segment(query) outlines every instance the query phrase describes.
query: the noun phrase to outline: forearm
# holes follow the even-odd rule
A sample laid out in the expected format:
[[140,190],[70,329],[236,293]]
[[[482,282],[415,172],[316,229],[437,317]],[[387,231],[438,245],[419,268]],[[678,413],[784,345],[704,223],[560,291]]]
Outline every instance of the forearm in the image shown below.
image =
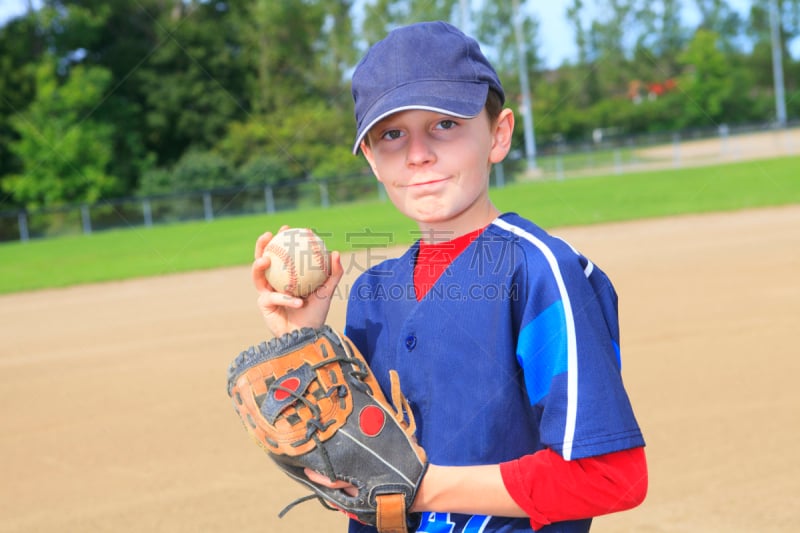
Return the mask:
[[526,517],[526,513],[514,502],[505,487],[499,465],[463,466],[458,467],[430,465],[418,490],[412,511],[417,512],[430,511],[517,517]]
[[418,490],[412,511],[446,512],[514,517],[529,517],[537,529],[552,522],[592,517],[631,508],[641,503],[647,492],[647,469],[643,448],[636,448],[593,458],[566,462],[551,450],[545,450],[502,465],[491,465],[452,467],[430,465]]

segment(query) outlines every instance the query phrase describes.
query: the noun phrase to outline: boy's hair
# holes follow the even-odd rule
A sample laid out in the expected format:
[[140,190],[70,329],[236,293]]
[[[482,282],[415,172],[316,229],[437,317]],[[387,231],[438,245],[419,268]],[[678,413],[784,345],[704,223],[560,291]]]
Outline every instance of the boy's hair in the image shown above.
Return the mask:
[[354,154],[358,153],[360,142],[377,122],[396,112],[413,109],[429,110],[463,118],[475,117],[486,107],[492,121],[496,120],[505,101],[505,95],[497,73],[481,51],[478,43],[453,26],[444,22],[423,22],[395,29],[371,48],[355,69],[352,79],[352,93],[354,98],[357,133],[353,149]]
[[490,122],[490,124],[494,124],[497,120],[504,107],[504,97],[490,89],[487,95],[485,106]]

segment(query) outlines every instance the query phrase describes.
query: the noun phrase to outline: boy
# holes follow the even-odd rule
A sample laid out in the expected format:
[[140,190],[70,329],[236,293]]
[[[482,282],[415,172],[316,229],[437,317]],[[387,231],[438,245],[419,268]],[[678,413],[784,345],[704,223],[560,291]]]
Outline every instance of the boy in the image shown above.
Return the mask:
[[[503,108],[504,94],[500,81],[476,42],[447,23],[419,23],[397,29],[373,47],[355,69],[353,80],[357,134],[353,152],[361,151],[397,209],[417,223],[421,238],[400,258],[387,260],[361,274],[350,291],[345,332],[371,365],[384,390],[389,390],[388,369],[396,369],[417,421],[417,437],[432,462],[420,486],[412,510],[423,514],[417,531],[509,531],[588,532],[592,517],[637,506],[645,497],[647,482],[644,442],[621,380],[616,295],[606,274],[569,246],[515,213],[501,214],[488,197],[490,169],[508,154],[514,125],[513,112]],[[332,275],[314,296],[305,301],[274,293],[263,279],[267,262],[259,257],[272,234],[259,237],[252,271],[265,321],[275,336],[302,326],[319,327],[324,323],[332,295],[343,271],[339,254],[332,254]],[[314,482],[347,491],[348,484],[306,471]],[[370,527],[351,521],[350,532],[375,531]]]

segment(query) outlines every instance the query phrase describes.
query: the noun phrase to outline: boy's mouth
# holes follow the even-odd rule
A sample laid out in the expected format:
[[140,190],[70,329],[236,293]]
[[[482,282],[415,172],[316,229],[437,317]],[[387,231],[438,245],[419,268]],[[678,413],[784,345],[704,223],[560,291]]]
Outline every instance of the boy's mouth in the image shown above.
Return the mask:
[[407,184],[407,187],[422,187],[426,186],[433,185],[447,181],[449,177],[438,177],[434,178],[426,178],[416,181],[410,182],[412,183]]

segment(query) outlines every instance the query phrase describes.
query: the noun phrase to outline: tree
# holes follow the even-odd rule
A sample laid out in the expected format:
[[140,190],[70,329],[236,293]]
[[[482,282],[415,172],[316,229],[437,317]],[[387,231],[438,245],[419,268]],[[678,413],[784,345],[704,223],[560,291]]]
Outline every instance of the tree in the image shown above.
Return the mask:
[[678,60],[685,66],[685,72],[680,78],[679,84],[684,104],[680,127],[718,125],[725,122],[725,104],[730,101],[735,92],[735,79],[724,54],[719,47],[719,37],[715,32],[701,29],[695,35],[688,47]]
[[678,73],[678,56],[685,46],[689,38],[689,30],[683,26],[681,16],[683,9],[681,0],[661,0],[661,2],[653,2],[644,9],[639,10],[639,17],[643,25],[643,33],[639,36],[635,49],[634,60],[634,71],[638,79],[658,82],[671,78]]
[[734,10],[730,6],[726,0],[694,0],[701,16],[701,21],[698,29],[711,31],[717,34],[720,48],[724,53],[731,53],[737,50],[737,39],[741,36],[743,22],[739,14]]
[[260,116],[281,111],[310,99],[325,98],[342,104],[342,90],[345,74],[355,61],[351,14],[352,0],[309,0],[302,2],[276,2],[272,0],[239,0],[230,4],[232,21],[241,44],[242,60],[246,70],[246,94],[253,115]]
[[565,12],[568,21],[572,26],[575,32],[576,46],[578,53],[577,63],[573,66],[563,64],[559,73],[560,80],[573,79],[575,84],[580,84],[580,90],[570,90],[564,93],[572,96],[571,100],[576,106],[583,107],[588,106],[602,98],[602,93],[598,76],[598,71],[592,65],[596,58],[591,45],[590,30],[584,22],[586,6],[583,0],[573,0]]
[[257,0],[240,4],[234,12],[237,26],[241,32],[244,62],[253,68],[254,75],[248,81],[249,96],[253,113],[260,116],[296,105],[303,102],[313,84],[314,49],[312,35],[316,35],[322,25],[323,15],[319,2],[277,2],[270,0]]
[[479,22],[476,34],[483,47],[484,52],[489,58],[502,80],[506,96],[506,105],[516,111],[520,127],[515,129],[513,142],[514,154],[523,152],[528,166],[535,165],[535,137],[534,112],[535,98],[531,93],[532,89],[530,80],[535,78],[535,72],[540,63],[539,55],[538,36],[539,27],[538,20],[528,14],[524,8],[515,0],[511,2],[486,3],[476,17]]
[[36,96],[26,111],[13,116],[11,122],[19,138],[10,145],[11,150],[21,161],[21,172],[6,178],[2,187],[20,204],[31,209],[79,202],[92,203],[119,191],[119,180],[108,171],[113,158],[112,141],[114,130],[112,125],[97,120],[92,115],[92,111],[108,88],[112,77],[107,70],[99,67],[74,66],[63,80],[57,75],[58,61],[53,56],[45,56],[36,71]]
[[364,163],[349,153],[349,140],[353,133],[352,103],[345,78],[355,59],[351,15],[352,1],[338,0],[298,2],[274,2],[270,0],[259,0],[236,7],[237,24],[243,36],[245,63],[251,66],[247,85],[253,111],[243,119],[231,123],[225,136],[216,143],[216,149],[241,170],[255,160],[263,162],[266,156],[273,168],[281,168],[279,174],[287,179],[327,178],[333,175],[347,175],[354,168],[362,168]]
[[[484,52],[503,79],[512,78],[516,81],[519,77],[518,50],[514,30],[512,2],[486,2],[474,18],[479,21],[474,31],[474,35],[481,44]],[[524,9],[524,4],[520,9],[523,40],[526,45],[526,64],[530,76],[541,67],[542,61],[539,52],[539,21]]]
[[[749,16],[747,20],[746,32],[753,44],[753,50],[749,57],[745,58],[745,65],[755,70],[758,84],[767,87],[771,87],[773,83],[772,50],[772,39],[769,13],[771,0],[756,0],[751,7]],[[785,64],[789,64],[790,56],[788,43],[800,35],[800,0],[778,2],[780,35],[780,45]],[[792,79],[787,82],[796,81]]]
[[29,18],[34,21],[36,34],[44,47],[57,60],[60,72],[65,76],[69,76],[71,66],[78,65],[101,67],[111,73],[111,80],[107,91],[98,98],[91,113],[96,121],[114,125],[112,142],[114,156],[108,171],[120,179],[123,193],[133,188],[140,173],[149,164],[150,158],[143,145],[142,108],[136,84],[131,82],[131,77],[152,47],[154,16],[147,11],[162,0],[78,0],[69,1],[47,0],[39,10],[30,14]]
[[179,160],[172,171],[171,192],[199,192],[242,185],[242,183],[238,183],[233,168],[225,158],[215,152],[190,150]]
[[458,0],[373,0],[364,4],[364,19],[360,34],[364,37],[367,47],[384,38],[387,33],[396,27],[422,21],[441,20],[452,22],[456,26],[461,26],[461,20],[454,10]]
[[6,26],[0,28],[0,183],[3,175],[19,172],[21,168],[21,163],[10,149],[11,143],[17,139],[16,131],[11,125],[11,117],[24,111],[32,100],[35,93],[35,63],[39,60],[44,46],[34,16],[27,15],[10,21]]
[[624,94],[630,81],[636,77],[632,70],[629,58],[629,52],[631,45],[640,39],[641,29],[637,15],[635,0],[611,0],[602,19],[597,19],[592,22],[589,33],[590,55],[594,60],[594,67],[597,71],[598,85],[604,97],[612,97]]
[[283,182],[289,181],[291,177],[287,169],[281,160],[273,156],[267,155],[259,155],[254,157],[241,166],[238,171],[239,181],[248,186],[267,185],[274,185]]
[[586,65],[589,61],[589,41],[588,32],[582,20],[585,10],[585,5],[584,0],[573,0],[565,10],[565,15],[567,20],[572,26],[575,33],[575,43],[578,54],[577,61],[577,65]]
[[144,111],[144,143],[158,155],[156,163],[160,166],[168,166],[176,161],[190,148],[201,150],[209,149],[226,133],[229,123],[248,114],[248,105],[244,94],[245,64],[235,22],[225,4],[191,2],[186,5],[176,1],[176,9],[162,13],[155,28],[158,43],[141,65],[131,74],[132,82],[138,85]]

